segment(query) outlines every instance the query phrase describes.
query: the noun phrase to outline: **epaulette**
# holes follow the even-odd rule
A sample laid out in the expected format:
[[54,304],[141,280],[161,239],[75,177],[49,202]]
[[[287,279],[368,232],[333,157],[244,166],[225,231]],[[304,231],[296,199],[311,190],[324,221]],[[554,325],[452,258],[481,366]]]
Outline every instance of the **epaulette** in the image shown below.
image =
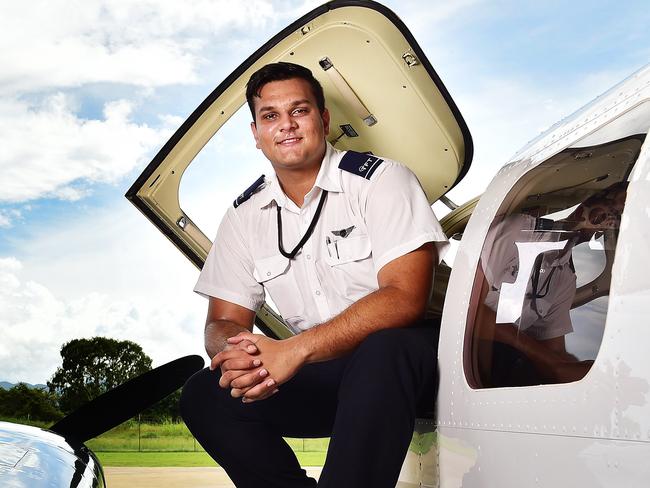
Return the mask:
[[347,151],[341,160],[338,167],[341,169],[362,177],[369,180],[378,167],[382,164],[384,160],[369,154],[352,151]]
[[243,203],[249,199],[261,186],[265,180],[265,175],[260,176],[254,183],[235,199],[233,203],[234,208],[236,208]]

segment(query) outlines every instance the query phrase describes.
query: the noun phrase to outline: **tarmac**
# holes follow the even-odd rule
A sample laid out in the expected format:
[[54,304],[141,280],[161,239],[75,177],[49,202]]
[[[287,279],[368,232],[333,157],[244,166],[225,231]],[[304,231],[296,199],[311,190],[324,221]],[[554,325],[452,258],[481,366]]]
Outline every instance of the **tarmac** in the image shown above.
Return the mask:
[[[163,486],[167,488],[234,488],[235,486],[222,468],[215,467],[103,467],[107,483],[107,488],[159,488]],[[318,478],[322,469],[321,467],[304,467],[310,477]]]

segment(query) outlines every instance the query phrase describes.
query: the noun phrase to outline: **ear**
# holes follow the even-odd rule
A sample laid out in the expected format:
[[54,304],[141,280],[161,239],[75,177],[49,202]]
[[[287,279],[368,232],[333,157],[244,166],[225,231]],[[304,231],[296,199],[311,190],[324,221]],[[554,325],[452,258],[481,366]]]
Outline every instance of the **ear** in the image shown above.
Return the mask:
[[250,125],[252,133],[256,143],[256,148],[260,149],[259,141],[259,137],[256,126],[256,124],[253,120]]
[[329,135],[330,117],[330,116],[329,112],[327,108],[325,108],[321,115],[323,123],[324,131],[325,136]]

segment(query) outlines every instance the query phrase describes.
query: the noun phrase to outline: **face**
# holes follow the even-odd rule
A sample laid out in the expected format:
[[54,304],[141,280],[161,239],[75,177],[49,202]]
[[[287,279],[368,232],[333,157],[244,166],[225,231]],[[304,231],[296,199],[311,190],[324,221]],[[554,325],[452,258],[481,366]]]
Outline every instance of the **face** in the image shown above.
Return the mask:
[[601,198],[593,199],[588,203],[584,203],[578,206],[571,217],[576,224],[576,228],[580,229],[593,230],[619,229],[621,217],[624,208],[626,192],[622,190],[611,192]]
[[256,145],[270,161],[277,172],[304,170],[318,170],[326,149],[325,137],[329,132],[329,114],[326,109],[321,115],[308,81],[297,78],[267,83],[262,87],[259,98],[254,97],[255,111],[255,121],[251,126]]

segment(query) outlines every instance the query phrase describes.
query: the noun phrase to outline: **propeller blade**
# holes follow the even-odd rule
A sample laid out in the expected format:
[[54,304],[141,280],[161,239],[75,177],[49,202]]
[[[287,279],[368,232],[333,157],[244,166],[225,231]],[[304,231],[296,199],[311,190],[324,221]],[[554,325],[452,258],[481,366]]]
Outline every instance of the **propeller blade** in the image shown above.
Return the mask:
[[136,415],[142,411],[180,388],[191,375],[204,367],[204,359],[196,354],[180,358],[158,367],[128,381],[94,399],[51,426],[50,430],[70,440],[75,440],[83,443],[89,439],[94,438]]

